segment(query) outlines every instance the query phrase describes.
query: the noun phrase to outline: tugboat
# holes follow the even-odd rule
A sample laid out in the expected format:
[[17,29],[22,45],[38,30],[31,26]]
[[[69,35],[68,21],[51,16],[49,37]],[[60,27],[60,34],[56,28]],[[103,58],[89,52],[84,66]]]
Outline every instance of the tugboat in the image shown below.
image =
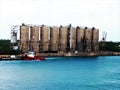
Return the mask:
[[21,58],[24,60],[45,60],[45,57],[41,57],[35,56],[35,52],[31,51],[29,51],[28,54]]
[[[28,54],[21,58],[24,60],[45,60],[45,57],[40,57],[35,55],[34,49],[33,45],[34,43],[30,43],[29,47],[29,51]],[[34,35],[31,40],[33,42],[34,40]]]

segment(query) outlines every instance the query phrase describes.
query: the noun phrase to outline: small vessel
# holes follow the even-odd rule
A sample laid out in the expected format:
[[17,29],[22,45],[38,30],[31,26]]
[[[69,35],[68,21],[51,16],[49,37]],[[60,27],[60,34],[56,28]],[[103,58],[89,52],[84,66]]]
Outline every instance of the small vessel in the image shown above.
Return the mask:
[[41,57],[35,56],[35,52],[31,51],[29,51],[28,54],[21,58],[24,60],[45,60],[45,57]]
[[[45,57],[40,57],[35,55],[34,48],[33,47],[33,43],[30,44],[32,45],[30,45],[28,54],[23,57],[22,56],[22,60],[45,60]],[[31,39],[34,40],[34,37]]]

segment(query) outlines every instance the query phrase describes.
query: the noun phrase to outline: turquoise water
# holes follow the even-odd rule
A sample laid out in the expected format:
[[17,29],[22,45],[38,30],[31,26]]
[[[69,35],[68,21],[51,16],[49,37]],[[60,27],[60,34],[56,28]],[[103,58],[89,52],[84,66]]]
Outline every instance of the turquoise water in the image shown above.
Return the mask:
[[107,56],[103,57],[49,57],[44,61],[21,61],[23,60],[17,61],[0,61],[0,90],[120,90],[120,56]]

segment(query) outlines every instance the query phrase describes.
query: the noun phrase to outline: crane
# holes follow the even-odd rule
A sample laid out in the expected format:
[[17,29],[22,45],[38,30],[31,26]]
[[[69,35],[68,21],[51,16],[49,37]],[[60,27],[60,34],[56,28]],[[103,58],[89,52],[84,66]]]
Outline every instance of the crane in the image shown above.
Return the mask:
[[106,30],[105,32],[104,30],[102,33],[102,42],[106,42],[107,34]]
[[105,31],[103,31],[102,34],[101,46],[102,50],[105,50],[105,44],[107,36],[107,32]]

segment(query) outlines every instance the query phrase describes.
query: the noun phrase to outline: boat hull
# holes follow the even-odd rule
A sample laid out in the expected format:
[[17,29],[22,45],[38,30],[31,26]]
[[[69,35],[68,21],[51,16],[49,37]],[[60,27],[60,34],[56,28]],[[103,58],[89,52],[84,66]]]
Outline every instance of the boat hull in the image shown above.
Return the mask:
[[45,58],[43,57],[23,57],[22,60],[45,60]]

